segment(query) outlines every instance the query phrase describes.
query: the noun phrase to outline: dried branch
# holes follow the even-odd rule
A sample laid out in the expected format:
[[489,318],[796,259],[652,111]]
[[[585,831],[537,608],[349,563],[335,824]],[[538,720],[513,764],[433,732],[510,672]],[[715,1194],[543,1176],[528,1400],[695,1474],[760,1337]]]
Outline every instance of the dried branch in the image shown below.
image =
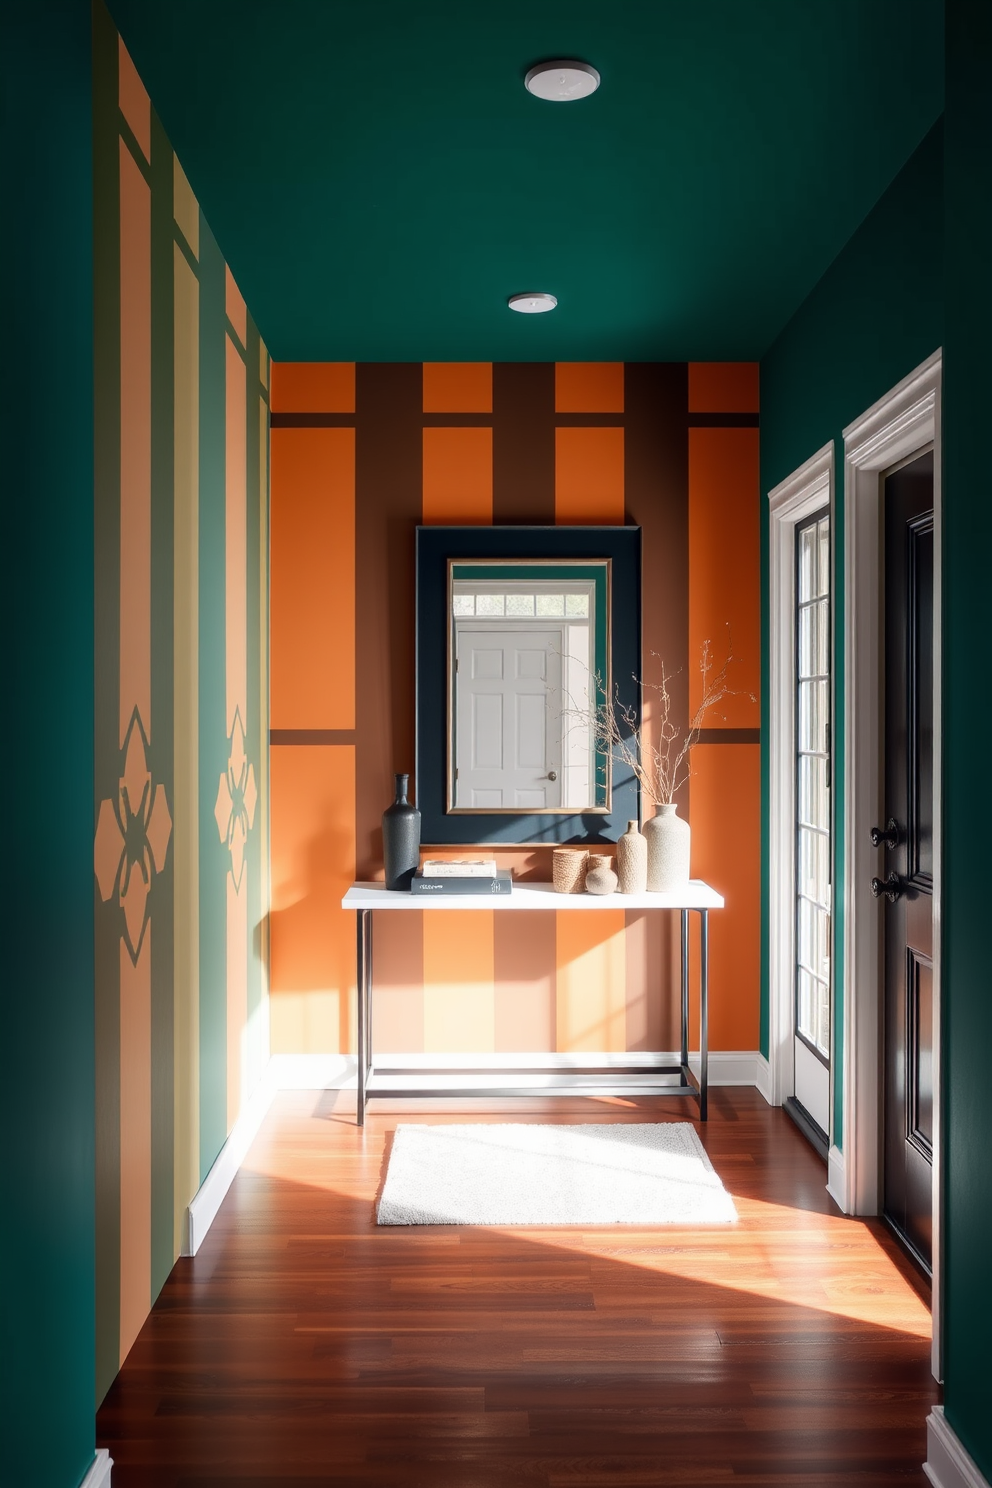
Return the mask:
[[[728,651],[722,665],[716,667],[711,642],[707,639],[701,647],[700,666],[702,681],[702,698],[686,728],[674,720],[671,686],[673,676],[657,653],[653,653],[661,663],[659,682],[648,683],[633,677],[640,689],[654,694],[657,705],[657,721],[652,741],[634,706],[621,702],[618,688],[596,708],[594,716],[595,741],[598,750],[628,768],[637,780],[643,794],[655,806],[670,804],[690,776],[690,752],[697,742],[705,717],[729,696],[739,695],[740,691],[728,685],[728,673],[734,658],[728,639]],[[596,696],[604,696],[601,678],[596,677]]]

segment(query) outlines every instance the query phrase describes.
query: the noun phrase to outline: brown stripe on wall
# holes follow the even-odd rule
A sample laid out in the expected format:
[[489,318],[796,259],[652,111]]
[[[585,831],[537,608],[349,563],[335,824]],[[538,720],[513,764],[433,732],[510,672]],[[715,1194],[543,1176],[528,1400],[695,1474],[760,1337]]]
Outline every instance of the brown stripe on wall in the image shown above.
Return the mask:
[[[356,366],[356,590],[362,613],[356,628],[356,878],[364,880],[382,877],[381,813],[393,798],[393,775],[414,770],[414,681],[415,529],[422,517],[422,365],[418,363],[363,363]],[[378,917],[375,939],[375,1043],[383,1051],[414,1051],[424,1049],[423,915],[413,912]]]
[[700,729],[696,737],[696,744],[725,744],[729,745],[754,744],[760,744],[761,740],[760,728],[726,728],[715,727]]
[[493,414],[494,436],[493,463],[493,523],[499,525],[553,525],[555,518],[555,365],[550,363],[494,363],[493,368]]
[[270,728],[269,733],[269,745],[348,745],[356,742],[355,730],[293,728]]
[[[669,676],[674,718],[684,724],[688,715],[688,377],[685,363],[627,363],[625,370],[626,435],[625,440],[625,487],[627,520],[642,527],[642,672],[645,683],[659,683],[662,660]],[[677,916],[629,916],[627,965],[628,1045],[630,1049],[671,1049],[677,1045],[679,924]],[[678,802],[685,813],[688,793],[681,791]],[[649,817],[654,809],[645,800],[641,811]],[[655,696],[647,689],[647,707]]]
[[359,879],[371,879],[382,867],[381,813],[393,798],[393,777],[396,772],[414,773],[414,727],[415,531],[422,514],[422,366],[417,363],[362,363],[356,367],[357,438],[356,457],[356,592],[361,598],[361,623],[356,626],[356,723],[359,742],[356,797],[357,867]]
[[757,428],[759,424],[759,415],[755,412],[691,412],[688,417],[688,426],[693,428],[732,427],[752,427]]
[[319,428],[354,427],[356,419],[355,413],[299,412],[271,411],[270,416],[270,428]]

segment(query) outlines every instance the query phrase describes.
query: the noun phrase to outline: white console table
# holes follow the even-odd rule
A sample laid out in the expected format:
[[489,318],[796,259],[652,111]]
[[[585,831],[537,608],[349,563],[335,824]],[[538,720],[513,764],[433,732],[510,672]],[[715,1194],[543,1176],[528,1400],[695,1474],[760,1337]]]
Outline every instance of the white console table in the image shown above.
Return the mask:
[[[509,895],[448,895],[435,897],[385,889],[381,883],[355,882],[343,897],[342,908],[357,911],[358,1124],[362,1126],[369,1098],[505,1097],[544,1094],[691,1096],[697,1099],[700,1119],[707,1120],[708,1046],[708,910],[723,908],[723,897],[702,881],[690,881],[680,892],[601,896],[559,894],[547,883],[515,883]],[[436,1064],[414,1067],[392,1064],[387,1057],[376,1063],[372,1048],[373,921],[375,914],[401,912],[446,913],[490,909],[498,913],[516,913],[536,910],[595,913],[616,909],[679,912],[681,923],[681,1043],[678,1063],[659,1065],[635,1058],[624,1064],[585,1065],[563,1073],[529,1061],[524,1065],[510,1057],[501,1063],[455,1068],[439,1058]],[[688,927],[690,911],[700,914],[700,1064],[698,1080],[689,1063],[689,1006]],[[659,1076],[679,1075],[679,1084],[659,1083]]]

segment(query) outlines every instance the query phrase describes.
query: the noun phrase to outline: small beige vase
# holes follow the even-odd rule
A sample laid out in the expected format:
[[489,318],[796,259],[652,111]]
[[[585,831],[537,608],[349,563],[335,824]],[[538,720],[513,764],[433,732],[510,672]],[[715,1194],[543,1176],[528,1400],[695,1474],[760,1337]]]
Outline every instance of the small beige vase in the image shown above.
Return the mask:
[[618,839],[616,861],[620,893],[627,895],[641,894],[646,891],[648,868],[648,843],[638,829],[638,821],[629,821],[627,831]]
[[644,824],[644,835],[647,840],[647,891],[652,892],[675,892],[689,882],[690,860],[690,825],[678,817],[676,804],[670,803],[659,806],[655,816]]
[[585,891],[595,895],[609,895],[616,891],[618,881],[617,876],[611,868],[612,858],[603,855],[590,854],[589,860],[590,866],[585,879]]

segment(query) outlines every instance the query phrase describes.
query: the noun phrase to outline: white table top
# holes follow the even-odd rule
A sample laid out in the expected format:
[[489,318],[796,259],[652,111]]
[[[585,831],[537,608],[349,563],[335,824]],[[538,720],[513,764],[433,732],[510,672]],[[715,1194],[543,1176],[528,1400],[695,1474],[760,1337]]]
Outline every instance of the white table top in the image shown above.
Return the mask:
[[511,894],[430,895],[405,891],[388,891],[382,883],[364,882],[352,884],[342,900],[343,909],[442,911],[479,910],[511,911],[522,910],[567,911],[718,909],[724,907],[724,898],[703,881],[692,880],[679,891],[671,893],[613,894],[600,897],[589,893],[573,894],[558,894],[550,883],[514,883]]

